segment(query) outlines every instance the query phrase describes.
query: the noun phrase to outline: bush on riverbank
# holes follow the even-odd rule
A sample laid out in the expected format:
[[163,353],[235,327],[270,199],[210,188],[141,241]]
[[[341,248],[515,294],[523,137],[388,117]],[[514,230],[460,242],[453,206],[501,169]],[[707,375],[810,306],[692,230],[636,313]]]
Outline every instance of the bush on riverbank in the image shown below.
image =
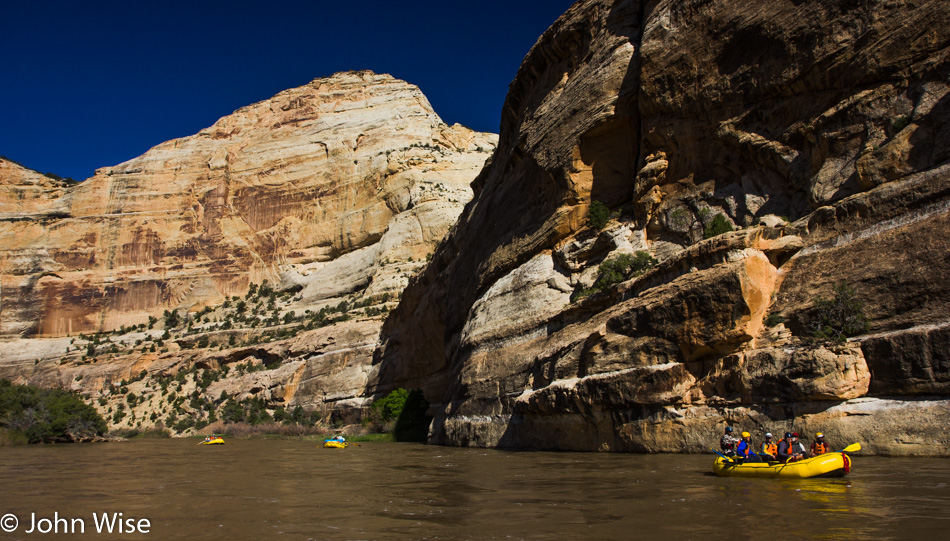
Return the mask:
[[307,436],[327,436],[327,431],[321,427],[269,422],[254,424],[245,422],[231,423],[225,423],[218,421],[207,426],[202,430],[208,434],[215,433],[238,439],[263,438],[303,438]]
[[400,387],[373,403],[369,412],[369,416],[364,423],[365,429],[377,432],[391,433],[395,441],[403,441],[422,442],[426,441],[431,417],[426,415],[429,406],[421,390],[408,391]]
[[359,434],[346,437],[349,442],[392,442],[397,441],[395,437],[392,433],[369,433],[365,434]]
[[4,379],[0,379],[0,426],[15,435],[6,435],[3,439],[12,441],[19,438],[14,434],[21,434],[30,443],[86,441],[101,437],[107,429],[106,422],[93,407],[85,403],[77,396],[66,391],[54,389],[42,389],[29,386],[15,385]]
[[24,445],[28,443],[27,437],[22,433],[2,428],[0,428],[0,447],[16,445]]
[[158,439],[171,438],[172,435],[170,430],[162,427],[153,426],[148,428],[141,429],[137,428],[129,429],[123,429],[110,432],[110,435],[126,439]]

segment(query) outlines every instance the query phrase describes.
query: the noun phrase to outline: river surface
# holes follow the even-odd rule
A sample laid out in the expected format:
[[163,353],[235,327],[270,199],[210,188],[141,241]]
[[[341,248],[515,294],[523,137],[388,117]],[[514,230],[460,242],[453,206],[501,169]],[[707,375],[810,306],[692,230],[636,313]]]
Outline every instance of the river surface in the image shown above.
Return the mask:
[[[16,516],[16,531],[0,534],[0,539],[223,539],[233,540],[296,539],[785,539],[798,541],[808,539],[950,539],[950,459],[904,459],[854,456],[852,473],[843,479],[789,480],[718,478],[709,474],[713,456],[514,452],[391,443],[365,443],[342,450],[324,449],[314,441],[234,440],[223,446],[198,446],[196,440],[172,439],[114,443],[0,447],[0,526],[10,529]],[[112,534],[96,533],[103,515],[115,520]]]

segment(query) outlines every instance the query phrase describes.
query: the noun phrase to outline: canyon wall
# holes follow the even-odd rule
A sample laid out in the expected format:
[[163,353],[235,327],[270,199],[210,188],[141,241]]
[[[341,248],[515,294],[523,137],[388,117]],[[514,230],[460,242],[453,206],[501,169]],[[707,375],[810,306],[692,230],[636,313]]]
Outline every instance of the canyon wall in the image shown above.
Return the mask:
[[[99,169],[93,177],[73,187],[0,159],[0,375],[16,382],[73,389],[93,400],[115,428],[208,421],[222,405],[222,391],[237,400],[260,399],[269,409],[301,407],[331,414],[330,402],[343,414],[360,408],[382,319],[455,221],[472,194],[470,184],[494,148],[498,137],[442,122],[418,87],[392,77],[366,71],[338,73],[235,111],[195,135],[162,143],[139,157],[116,166]],[[167,378],[189,373],[181,383],[194,392],[199,373],[214,380],[202,395],[216,403],[199,407],[176,404],[177,416],[168,417]]]
[[[680,1],[580,0],[552,25],[526,57],[505,101],[498,150],[473,183],[475,195],[426,268],[410,284],[384,328],[371,390],[380,395],[395,387],[421,388],[433,407],[429,441],[436,444],[541,449],[704,453],[729,424],[753,432],[824,431],[837,446],[859,441],[873,454],[945,454],[950,437],[950,94],[950,5],[940,0],[918,2],[823,0]],[[844,292],[861,304],[869,325],[839,343],[814,338],[822,302]],[[614,285],[603,281],[605,266],[625,255],[644,264]],[[587,221],[596,200],[611,211],[605,226]]]
[[[95,176],[70,189],[6,161],[0,170],[0,250],[3,318],[0,335],[44,338],[110,330],[143,322],[170,309],[197,309],[246,292],[250,283],[291,281],[307,287],[304,296],[313,301],[352,292],[374,281],[374,293],[399,292],[406,283],[388,264],[426,258],[470,196],[468,185],[493,147],[495,137],[442,123],[418,88],[387,75],[351,71],[315,81],[232,113],[197,134],[158,145],[141,156],[117,166],[98,169]],[[355,252],[346,274],[359,275],[331,286],[330,263]],[[397,230],[407,238],[385,240]]]

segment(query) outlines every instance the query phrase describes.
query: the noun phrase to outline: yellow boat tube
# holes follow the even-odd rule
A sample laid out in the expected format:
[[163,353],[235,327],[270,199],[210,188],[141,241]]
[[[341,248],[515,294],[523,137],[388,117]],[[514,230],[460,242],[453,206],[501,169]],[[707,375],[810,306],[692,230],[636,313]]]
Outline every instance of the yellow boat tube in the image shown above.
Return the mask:
[[[844,452],[838,451],[799,461],[786,463],[776,462],[752,462],[738,463],[718,456],[713,466],[713,471],[717,476],[726,477],[751,477],[800,479],[822,477],[842,477],[848,474],[851,468],[851,458]],[[849,446],[849,451],[854,446]]]
[[216,437],[199,442],[199,445],[222,445],[226,443],[223,438],[217,435]]
[[343,441],[335,440],[325,440],[323,446],[325,448],[337,448],[342,449],[347,447],[347,443]]

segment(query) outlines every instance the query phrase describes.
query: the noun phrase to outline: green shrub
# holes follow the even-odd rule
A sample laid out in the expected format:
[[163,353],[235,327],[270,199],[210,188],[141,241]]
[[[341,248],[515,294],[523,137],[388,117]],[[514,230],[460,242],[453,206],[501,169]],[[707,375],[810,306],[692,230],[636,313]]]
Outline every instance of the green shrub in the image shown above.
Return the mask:
[[106,422],[93,407],[87,404],[74,394],[65,391],[41,389],[29,386],[14,385],[0,378],[0,424],[11,431],[24,434],[29,443],[61,441],[70,441],[76,437],[98,436],[103,434],[107,427]]
[[220,415],[220,419],[226,423],[240,423],[245,422],[252,425],[256,425],[266,422],[272,422],[273,418],[267,413],[264,401],[260,398],[252,398],[248,397],[240,402],[236,402],[233,398],[228,398],[221,410]]
[[377,412],[381,420],[385,422],[396,420],[402,412],[409,394],[406,389],[400,388],[391,392],[383,398],[374,402],[371,408]]
[[686,211],[682,208],[678,207],[672,211],[669,215],[670,223],[673,227],[680,228],[684,228],[689,225],[688,220],[688,215]]
[[609,287],[624,280],[625,275],[632,262],[632,258],[627,254],[623,254],[614,259],[604,261],[599,267],[598,272],[598,277],[593,286],[595,290],[603,291]]
[[709,239],[724,233],[735,230],[726,216],[720,213],[715,216],[709,226],[706,227],[704,231],[704,239]]
[[899,132],[903,130],[910,122],[912,118],[911,114],[897,116],[892,122],[892,127],[895,132]]
[[816,308],[815,320],[812,325],[813,335],[816,339],[842,343],[849,337],[857,335],[867,331],[870,326],[864,311],[862,302],[857,299],[855,290],[844,281],[834,287],[835,297],[829,300],[819,296],[814,300]]
[[640,275],[656,265],[657,261],[646,251],[638,251],[633,257],[628,254],[622,254],[615,258],[605,261],[599,266],[597,279],[591,288],[582,291],[574,297],[579,298],[600,291],[604,291],[615,284]]
[[608,223],[610,211],[607,206],[603,203],[599,201],[592,201],[589,209],[588,224],[591,227],[597,230],[601,229]]

